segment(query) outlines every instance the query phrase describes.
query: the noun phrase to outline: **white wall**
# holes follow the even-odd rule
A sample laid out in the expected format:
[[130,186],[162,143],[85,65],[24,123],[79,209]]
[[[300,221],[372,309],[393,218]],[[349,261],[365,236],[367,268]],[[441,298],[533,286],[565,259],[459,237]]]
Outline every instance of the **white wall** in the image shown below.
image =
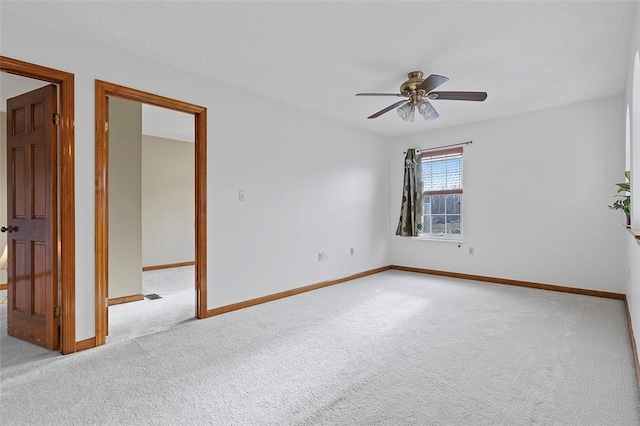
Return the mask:
[[140,103],[117,98],[109,97],[109,169],[108,173],[109,207],[109,265],[108,272],[109,290],[109,299],[142,294],[142,141],[142,109]]
[[[285,110],[272,110],[246,119],[219,151],[214,170],[219,171],[214,178],[214,193],[219,194],[221,203],[214,209],[213,240],[221,239],[225,244],[215,244],[214,265],[219,280],[227,284],[214,287],[212,302],[222,305],[354,273],[388,264],[387,249],[388,186],[386,145],[376,137],[311,116],[294,114]],[[318,251],[328,252],[328,262],[317,262]],[[246,201],[238,202],[238,193],[241,189],[246,191]],[[355,256],[348,255],[350,247],[355,248]]]
[[[637,212],[640,206],[640,202],[634,196],[640,194],[638,190],[640,179],[640,138],[640,111],[633,108],[632,101],[634,67],[634,63],[636,52],[640,51],[640,4],[635,4],[634,32],[631,41],[629,56],[629,63],[627,85],[625,96],[626,105],[629,105],[631,112],[630,116],[634,119],[631,133],[636,142],[632,154],[633,158],[632,167],[632,188],[635,188],[634,195],[632,202],[632,212],[634,212],[634,219],[638,218]],[[636,244],[635,239],[628,233],[626,243],[626,257],[628,272],[625,291],[627,295],[627,299],[635,335],[636,343],[640,345],[640,245]],[[636,99],[637,104],[640,104],[640,99]],[[640,81],[636,81],[636,84],[640,85]],[[636,222],[633,226],[639,226]]]
[[[499,119],[475,123],[394,140],[391,145],[390,166],[391,228],[395,230],[399,214],[403,167],[403,151],[409,148],[425,148],[473,140],[472,144],[464,147],[464,187],[463,220],[464,244],[460,248],[454,243],[412,240],[391,235],[390,240],[391,260],[393,264],[615,292],[624,292],[626,265],[623,254],[624,239],[624,215],[608,209],[624,164],[624,134],[624,109],[622,96],[608,98]],[[474,247],[475,255],[468,255],[468,247]]]
[[142,266],[164,265],[195,260],[195,233],[194,224],[195,196],[194,143],[174,140],[152,136],[142,135]]
[[[52,29],[38,26],[25,17],[4,10],[0,18],[1,55],[75,73],[76,98],[76,291],[77,341],[95,336],[94,229],[94,82],[99,79],[208,107],[208,308],[212,308],[370,269],[391,263],[618,292],[624,291],[626,267],[621,217],[608,210],[614,182],[619,181],[623,155],[624,113],[621,96],[508,118],[467,125],[391,141],[385,139],[296,109],[159,63]],[[426,147],[469,140],[475,142],[465,150],[465,245],[401,240],[394,235],[400,199],[402,151],[408,147]],[[233,115],[233,111],[245,110],[248,95],[259,114]],[[317,262],[317,251],[328,251],[328,262]],[[246,190],[246,202],[237,201],[239,189]],[[466,255],[468,245],[476,248],[475,256]],[[350,246],[356,248],[355,256],[348,255]]]
[[[212,308],[320,281],[337,278],[388,264],[387,252],[388,210],[388,168],[386,142],[383,138],[265,99],[184,71],[34,23],[28,18],[3,10],[0,19],[1,55],[75,73],[76,94],[75,145],[76,169],[76,339],[81,340],[95,336],[94,231],[94,89],[95,78],[208,107],[208,275],[208,308]],[[235,115],[235,111],[245,110],[248,97],[259,114]],[[328,251],[328,262],[317,262],[317,251]],[[247,202],[238,202],[239,189],[247,190]],[[356,256],[349,256],[349,247],[356,247]]]

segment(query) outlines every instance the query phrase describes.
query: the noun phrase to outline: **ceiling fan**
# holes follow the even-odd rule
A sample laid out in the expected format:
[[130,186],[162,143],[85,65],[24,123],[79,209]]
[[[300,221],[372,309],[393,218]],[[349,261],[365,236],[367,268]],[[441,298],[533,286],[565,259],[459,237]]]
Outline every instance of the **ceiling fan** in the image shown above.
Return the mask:
[[427,120],[433,120],[439,117],[438,113],[428,100],[450,100],[483,101],[487,98],[487,92],[449,91],[444,91],[434,92],[435,89],[449,80],[448,77],[432,74],[424,80],[422,71],[414,71],[407,74],[409,79],[400,85],[400,93],[395,94],[387,93],[359,93],[355,96],[391,96],[408,98],[397,102],[373,114],[366,118],[371,119],[376,118],[389,111],[396,108],[399,116],[405,121],[413,122],[415,109]]

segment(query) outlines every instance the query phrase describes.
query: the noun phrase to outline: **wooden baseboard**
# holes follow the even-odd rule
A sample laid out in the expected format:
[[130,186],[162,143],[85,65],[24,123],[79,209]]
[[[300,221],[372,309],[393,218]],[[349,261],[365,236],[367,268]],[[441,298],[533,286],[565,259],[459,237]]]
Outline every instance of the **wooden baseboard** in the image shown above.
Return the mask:
[[395,265],[391,265],[389,269],[411,272],[442,276],[501,284],[524,287],[546,290],[600,297],[621,300],[625,300],[625,294],[610,292],[570,287],[548,284],[493,277],[470,274],[445,271],[410,267]]
[[108,302],[109,306],[138,301],[145,299],[143,294],[134,294],[136,295],[132,295],[114,298],[110,298]]
[[[394,265],[390,265],[369,270],[342,278],[317,283],[261,297],[208,310],[205,317],[210,317],[295,295],[367,276],[389,270],[396,270],[464,279],[501,284],[577,294],[621,300],[625,302],[626,312],[636,371],[637,381],[640,389],[640,363],[627,300],[625,294],[584,289],[532,282],[462,273]],[[119,298],[109,299],[109,306],[113,305],[141,300],[145,297],[141,294]],[[76,351],[86,350],[96,346],[96,337],[76,342]],[[160,269],[172,267],[193,265],[193,261],[180,264],[173,264],[174,266],[161,265],[146,268]]]
[[0,290],[7,290],[7,283],[0,283]]
[[92,337],[75,343],[75,348],[76,352],[77,352],[89,349],[96,347],[96,338]]
[[639,389],[640,389],[640,361],[638,355],[637,346],[633,330],[633,326],[627,298],[625,297],[624,301],[625,305],[627,320],[630,337],[631,345],[634,358],[636,375]]
[[174,268],[176,267],[191,266],[195,265],[195,261],[189,261],[187,262],[183,262],[167,264],[144,266],[142,267],[142,271],[148,271],[162,269]]
[[369,270],[345,277],[333,280],[325,281],[276,293],[261,297],[216,308],[207,311],[207,317],[215,316],[232,311],[249,307],[302,293],[341,283],[385,271],[391,268],[388,266],[378,268]]

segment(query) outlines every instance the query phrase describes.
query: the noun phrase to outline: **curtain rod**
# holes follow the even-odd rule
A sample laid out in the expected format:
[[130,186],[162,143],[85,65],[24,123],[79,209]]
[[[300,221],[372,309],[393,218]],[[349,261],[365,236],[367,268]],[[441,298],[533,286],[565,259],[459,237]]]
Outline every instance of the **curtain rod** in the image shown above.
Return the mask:
[[[466,142],[453,144],[423,149],[417,149],[416,152],[421,153],[419,152],[424,152],[438,149],[451,147],[465,145],[472,144],[473,142],[472,140]],[[402,153],[406,155],[406,151]]]

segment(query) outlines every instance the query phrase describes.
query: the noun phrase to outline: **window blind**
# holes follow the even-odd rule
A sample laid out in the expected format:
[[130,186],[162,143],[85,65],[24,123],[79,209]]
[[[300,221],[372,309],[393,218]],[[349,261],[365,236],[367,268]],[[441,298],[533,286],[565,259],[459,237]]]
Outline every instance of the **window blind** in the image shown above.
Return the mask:
[[422,176],[424,193],[432,195],[441,194],[457,194],[462,193],[462,171],[463,149],[460,147],[440,151],[426,152],[421,154],[422,162]]

